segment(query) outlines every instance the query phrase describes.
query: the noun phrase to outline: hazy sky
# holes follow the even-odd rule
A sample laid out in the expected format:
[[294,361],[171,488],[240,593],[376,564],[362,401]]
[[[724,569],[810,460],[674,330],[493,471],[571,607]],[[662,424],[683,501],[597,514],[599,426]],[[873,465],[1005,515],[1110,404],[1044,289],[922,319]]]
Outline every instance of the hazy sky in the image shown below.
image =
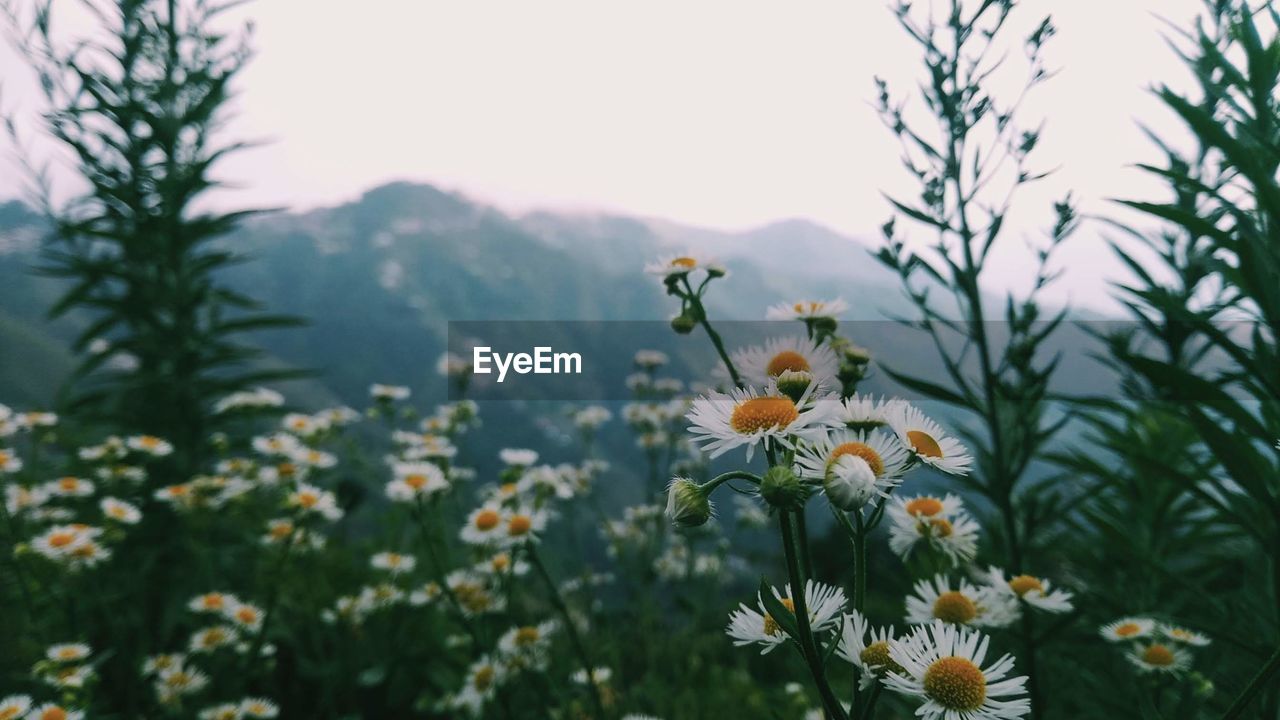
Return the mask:
[[[784,3],[731,0],[616,2],[557,0],[506,2],[439,0],[362,0],[358,3],[305,0],[257,0],[245,12],[256,22],[258,55],[244,76],[233,134],[270,139],[272,143],[223,166],[223,175],[248,184],[244,194],[258,202],[302,208],[341,202],[384,180],[410,179],[434,182],[514,210],[536,207],[627,212],[731,230],[798,216],[870,238],[889,214],[880,192],[913,189],[899,165],[897,148],[872,109],[873,75],[884,75],[904,91],[919,73],[917,54],[880,0]],[[1109,211],[1108,197],[1153,195],[1159,189],[1128,165],[1155,157],[1136,123],[1177,128],[1146,89],[1157,79],[1185,83],[1185,74],[1164,41],[1161,16],[1185,25],[1201,0],[1023,0],[1019,12],[1025,25],[1051,9],[1059,32],[1048,55],[1061,74],[1027,105],[1028,118],[1047,117],[1040,162],[1062,169],[1050,182],[1028,195],[1014,226],[1029,235],[1047,219],[1042,208],[1071,188],[1087,211]],[[1104,304],[1104,277],[1115,272],[1093,227],[1063,257],[1070,270],[1060,294],[1093,306]],[[1,106],[21,117],[38,111],[32,79],[8,47],[0,51]],[[8,139],[0,139],[0,198],[18,194],[21,180]],[[1000,256],[995,282],[1016,286],[1027,258],[1011,248]]]

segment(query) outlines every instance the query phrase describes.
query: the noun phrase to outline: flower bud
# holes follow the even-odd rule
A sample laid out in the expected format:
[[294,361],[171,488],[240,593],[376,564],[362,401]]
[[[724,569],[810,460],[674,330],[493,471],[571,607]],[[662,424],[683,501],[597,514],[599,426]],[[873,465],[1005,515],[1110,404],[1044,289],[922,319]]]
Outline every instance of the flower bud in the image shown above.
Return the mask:
[[727,270],[719,265],[711,264],[704,267],[711,278],[721,278],[727,276]]
[[700,526],[708,522],[712,515],[712,506],[704,488],[688,478],[677,477],[672,480],[668,487],[668,496],[666,514],[674,525],[688,528]]
[[790,468],[779,466],[774,466],[767,471],[762,479],[759,489],[760,495],[772,506],[779,509],[788,510],[802,508],[807,497],[808,490]]
[[671,319],[671,327],[676,333],[682,335],[691,333],[696,327],[696,320],[688,314],[683,313]]
[[829,469],[823,483],[824,490],[831,504],[844,511],[852,511],[861,507],[874,496],[876,479],[874,472],[865,460],[856,456],[844,455]]
[[778,390],[797,404],[814,381],[812,373],[805,371],[784,370],[776,379]]

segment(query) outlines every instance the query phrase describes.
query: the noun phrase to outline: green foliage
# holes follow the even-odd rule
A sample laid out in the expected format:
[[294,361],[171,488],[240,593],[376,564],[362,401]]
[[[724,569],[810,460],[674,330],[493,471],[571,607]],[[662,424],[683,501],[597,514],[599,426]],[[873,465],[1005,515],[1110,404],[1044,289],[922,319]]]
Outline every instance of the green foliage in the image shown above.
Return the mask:
[[[211,174],[221,159],[246,145],[216,141],[233,82],[250,56],[247,34],[229,35],[217,29],[231,4],[145,0],[86,3],[101,27],[91,36],[68,42],[55,31],[56,4],[49,0],[39,3],[21,44],[37,71],[51,110],[46,113],[47,130],[67,149],[88,189],[68,203],[56,207],[47,181],[42,182],[45,208],[55,229],[46,247],[43,272],[68,281],[65,292],[49,311],[54,318],[82,309],[93,318],[74,343],[80,352],[106,340],[107,350],[87,353],[73,377],[74,392],[67,407],[135,431],[163,434],[175,441],[179,465],[193,468],[205,438],[212,429],[211,400],[257,383],[293,376],[293,371],[244,368],[260,352],[236,340],[244,332],[295,325],[297,319],[264,313],[256,301],[221,282],[218,273],[243,259],[216,242],[257,210],[210,211],[207,196],[220,185]],[[125,373],[109,369],[112,359],[129,358]]]

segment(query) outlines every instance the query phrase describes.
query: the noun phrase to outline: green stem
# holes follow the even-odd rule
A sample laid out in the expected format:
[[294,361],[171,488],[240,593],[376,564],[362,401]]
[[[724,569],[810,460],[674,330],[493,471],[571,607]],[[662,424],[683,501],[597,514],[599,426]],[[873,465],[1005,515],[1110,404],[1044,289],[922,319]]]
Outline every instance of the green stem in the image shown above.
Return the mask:
[[829,720],[849,720],[843,708],[835,696],[826,677],[821,656],[817,649],[810,624],[805,592],[805,584],[801,577],[799,564],[795,532],[791,511],[782,510],[779,514],[784,550],[790,585],[790,596],[795,609],[795,616],[800,637],[796,638],[821,697],[824,709]]
[[256,664],[268,633],[270,624],[275,615],[281,593],[283,570],[302,530],[295,526],[293,530],[281,551],[272,572],[273,585],[264,612],[261,626],[247,655],[245,678],[252,678],[252,672]]
[[693,290],[686,275],[684,282],[687,292],[686,298],[692,307],[699,323],[704,329],[729,373],[732,380],[737,387],[742,388],[744,385],[734,365],[725,349],[722,339],[708,321],[706,312],[698,293]]
[[471,638],[478,646],[479,638],[477,631],[469,621],[460,600],[448,583],[444,565],[435,546],[434,540],[426,522],[422,499],[419,498],[413,513],[414,518],[419,528],[435,580],[455,611],[460,623]]
[[532,544],[527,544],[526,551],[531,563],[546,586],[550,600],[563,619],[572,646],[586,674],[593,704],[599,720],[603,720],[606,716],[603,702],[594,677],[594,665],[588,655],[569,610],[559,590]]
[[[811,553],[807,542],[801,541],[799,549],[799,557],[801,568],[802,579],[806,580],[814,577],[812,563]],[[807,529],[805,508],[802,508],[796,511],[795,518],[796,530],[800,538],[807,538]]]
[[871,720],[874,716],[874,710],[880,694],[881,688],[880,683],[876,683],[871,689],[868,696],[867,702],[861,714],[861,720]]
[[866,593],[867,567],[867,548],[866,537],[867,533],[861,511],[859,510],[854,513],[855,523],[855,531],[853,538],[855,561],[855,578],[853,602],[856,610],[860,613],[864,612]]
[[1265,664],[1235,700],[1223,716],[1221,720],[1235,720],[1242,717],[1246,709],[1261,692],[1268,687],[1271,678],[1280,668],[1280,646],[1276,650]]

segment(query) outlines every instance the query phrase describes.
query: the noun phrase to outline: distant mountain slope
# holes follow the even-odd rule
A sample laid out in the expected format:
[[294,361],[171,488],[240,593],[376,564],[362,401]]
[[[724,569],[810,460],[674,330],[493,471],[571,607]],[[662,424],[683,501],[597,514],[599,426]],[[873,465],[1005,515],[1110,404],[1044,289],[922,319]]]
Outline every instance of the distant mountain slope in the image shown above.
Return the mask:
[[[227,243],[255,259],[228,272],[227,281],[263,301],[275,311],[301,315],[312,321],[309,330],[263,334],[260,342],[278,361],[319,368],[326,389],[353,402],[372,379],[406,383],[422,388],[434,382],[434,361],[445,346],[447,320],[512,319],[567,320],[666,320],[675,309],[656,281],[642,272],[645,263],[664,253],[691,249],[720,258],[734,275],[713,294],[713,312],[734,319],[758,319],[770,304],[799,297],[846,297],[856,318],[876,318],[885,304],[903,309],[893,277],[877,265],[861,243],[810,223],[790,220],[743,233],[726,233],[622,216],[537,213],[516,217],[427,185],[396,183],[373,189],[354,201],[333,207],[267,217],[248,223]],[[41,396],[59,383],[71,361],[47,357],[56,348],[64,348],[79,323],[75,318],[50,326],[42,315],[60,289],[53,280],[31,274],[41,229],[38,216],[17,203],[0,205],[0,348],[45,348],[39,352],[0,352],[0,397],[10,397],[18,378],[39,376],[34,393]],[[321,393],[314,383],[306,394]]]

